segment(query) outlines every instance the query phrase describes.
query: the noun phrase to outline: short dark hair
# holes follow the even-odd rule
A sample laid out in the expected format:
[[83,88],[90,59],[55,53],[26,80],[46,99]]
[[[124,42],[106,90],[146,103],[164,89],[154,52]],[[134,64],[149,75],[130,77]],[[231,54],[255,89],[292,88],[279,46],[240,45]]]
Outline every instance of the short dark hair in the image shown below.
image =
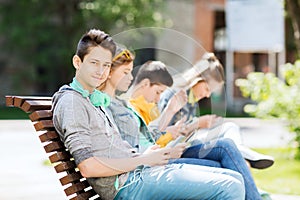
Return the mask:
[[99,46],[103,47],[103,48],[108,50],[111,52],[112,56],[114,56],[116,49],[116,45],[112,38],[109,35],[102,31],[98,29],[92,29],[90,30],[82,36],[78,43],[76,53],[76,54],[83,62],[85,55],[87,55],[89,53],[90,49],[90,47],[94,47]]
[[149,79],[151,84],[161,84],[170,87],[173,85],[173,79],[169,72],[168,71],[165,64],[159,61],[148,61],[142,65],[138,71],[136,76],[135,78],[134,85],[135,85],[139,84],[142,80],[147,79]]

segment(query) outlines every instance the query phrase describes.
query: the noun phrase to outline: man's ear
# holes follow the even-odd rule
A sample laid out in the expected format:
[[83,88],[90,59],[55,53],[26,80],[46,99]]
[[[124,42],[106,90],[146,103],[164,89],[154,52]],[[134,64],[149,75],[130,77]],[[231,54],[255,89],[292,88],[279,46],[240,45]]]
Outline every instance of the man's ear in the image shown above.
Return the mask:
[[142,87],[149,87],[150,85],[150,81],[147,77],[146,79],[143,79],[140,83]]
[[81,60],[79,56],[78,55],[74,55],[72,60],[74,68],[77,70],[78,70],[82,61]]

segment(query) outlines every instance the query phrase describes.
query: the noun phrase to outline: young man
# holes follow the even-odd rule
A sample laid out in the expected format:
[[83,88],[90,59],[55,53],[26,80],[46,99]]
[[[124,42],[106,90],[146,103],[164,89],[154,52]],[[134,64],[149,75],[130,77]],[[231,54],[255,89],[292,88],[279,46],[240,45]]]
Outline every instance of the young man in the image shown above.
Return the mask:
[[65,145],[73,156],[80,172],[85,177],[102,199],[106,200],[117,199],[211,199],[244,199],[245,193],[241,175],[230,170],[208,169],[204,167],[184,164],[166,165],[171,157],[173,151],[177,151],[179,157],[185,147],[156,149],[152,147],[140,156],[132,152],[132,147],[122,139],[115,124],[107,114],[104,107],[110,103],[110,97],[95,89],[107,79],[115,50],[115,44],[109,36],[102,31],[94,29],[83,35],[78,44],[76,53],[73,58],[73,65],[77,71],[71,84],[62,86],[58,92],[53,95],[53,117],[54,125]]

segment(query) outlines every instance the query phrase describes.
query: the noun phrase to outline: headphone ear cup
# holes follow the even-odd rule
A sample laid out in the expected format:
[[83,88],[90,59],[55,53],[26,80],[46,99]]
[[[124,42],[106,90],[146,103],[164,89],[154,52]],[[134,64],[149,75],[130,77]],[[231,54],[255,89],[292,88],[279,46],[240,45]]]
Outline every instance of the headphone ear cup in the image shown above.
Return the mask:
[[96,106],[100,106],[100,105],[105,107],[109,106],[110,102],[110,98],[107,94],[103,93],[98,90],[96,90],[91,94],[90,98],[91,102]]

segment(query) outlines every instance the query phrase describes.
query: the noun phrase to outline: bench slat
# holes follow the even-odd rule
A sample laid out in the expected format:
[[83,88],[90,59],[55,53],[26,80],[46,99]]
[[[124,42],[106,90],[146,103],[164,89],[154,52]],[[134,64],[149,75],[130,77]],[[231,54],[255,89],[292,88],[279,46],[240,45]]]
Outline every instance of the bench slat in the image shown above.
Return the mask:
[[53,123],[53,121],[51,120],[41,120],[43,121],[39,121],[36,123],[34,125],[36,131],[47,130],[53,130],[55,129]]
[[52,142],[51,142],[48,144],[44,146],[45,151],[48,153],[55,151],[61,150],[65,148],[64,144],[60,141],[54,141]]
[[14,106],[20,108],[21,108],[21,107],[23,103],[26,99],[25,99],[21,97],[18,96],[14,97]]
[[87,187],[89,187],[89,185],[87,181],[85,179],[85,181],[74,184],[73,185],[69,187],[64,190],[67,196],[71,195],[78,192],[82,191]]
[[78,180],[82,179],[82,176],[80,172],[78,171],[79,172],[75,172],[71,174],[69,174],[67,175],[62,178],[60,178],[60,181],[62,185],[65,185],[71,183],[75,181],[80,181]]
[[29,115],[29,117],[32,122],[37,121],[43,119],[50,119],[52,118],[52,114],[51,110],[38,110],[34,112]]
[[21,109],[25,112],[32,112],[38,110],[47,110],[51,109],[51,101],[39,100],[26,100],[26,102],[25,100],[21,106]]
[[51,141],[59,139],[59,136],[57,132],[55,131],[48,131],[44,133],[39,136],[40,140],[42,143],[45,142]]
[[50,156],[49,157],[51,163],[55,163],[61,161],[69,161],[71,159],[71,155],[67,152],[65,151],[61,151],[63,152],[57,152],[53,154]]
[[[76,197],[70,199],[73,200],[78,200],[89,199],[91,197],[95,197],[93,196],[97,195],[95,191],[93,190],[89,190],[83,193],[78,194]],[[102,200],[99,198],[95,199],[93,200]]]
[[30,100],[35,101],[41,101],[50,102],[52,101],[52,97],[48,97],[36,96],[14,96],[14,106],[20,108],[25,101],[30,101],[28,100],[32,101]]
[[13,107],[14,105],[14,97],[12,96],[6,96],[6,106],[9,107]]
[[54,167],[57,173],[63,172],[69,170],[74,170],[75,172],[76,165],[74,161],[64,161],[66,162],[62,162],[57,165]]

